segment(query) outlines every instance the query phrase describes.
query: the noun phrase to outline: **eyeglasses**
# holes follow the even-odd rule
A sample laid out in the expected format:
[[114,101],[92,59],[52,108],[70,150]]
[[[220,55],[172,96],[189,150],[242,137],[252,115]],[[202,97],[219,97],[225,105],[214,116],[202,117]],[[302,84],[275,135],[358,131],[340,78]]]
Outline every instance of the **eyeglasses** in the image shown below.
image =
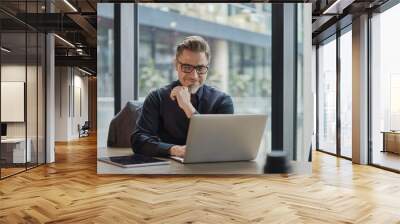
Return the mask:
[[206,74],[208,70],[208,66],[200,65],[195,66],[188,64],[184,64],[180,62],[177,59],[177,61],[181,66],[180,65],[181,70],[185,73],[190,73],[195,69],[198,74],[201,75]]

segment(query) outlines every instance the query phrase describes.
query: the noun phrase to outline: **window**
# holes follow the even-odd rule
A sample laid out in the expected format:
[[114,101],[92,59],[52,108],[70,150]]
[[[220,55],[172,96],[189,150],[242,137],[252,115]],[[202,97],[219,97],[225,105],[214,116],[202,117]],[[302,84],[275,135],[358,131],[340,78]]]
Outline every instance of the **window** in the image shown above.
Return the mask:
[[318,51],[318,61],[319,65],[318,78],[318,116],[319,120],[318,125],[318,149],[332,153],[336,153],[336,83],[336,40],[334,35],[330,41],[319,46]]
[[[178,78],[173,63],[175,55],[175,46],[186,37],[192,35],[200,35],[208,41],[211,49],[212,59],[206,83],[230,94],[234,102],[235,113],[265,113],[270,115],[271,109],[270,103],[271,91],[271,38],[270,34],[271,24],[271,4],[212,4],[158,3],[141,3],[138,8],[139,14],[139,100],[143,101],[149,92],[153,90],[168,84]],[[270,127],[267,127],[267,135],[270,139]]]
[[340,139],[341,144],[340,149],[341,156],[352,158],[352,34],[351,29],[349,31],[341,35],[340,40],[340,123],[340,132],[341,136]]
[[98,56],[98,74],[103,74],[98,77],[98,92],[97,90],[98,98],[98,127],[97,132],[98,138],[97,145],[105,147],[106,145],[106,138],[109,124],[114,114],[114,4],[108,3],[98,4],[98,26],[97,30]]
[[371,99],[371,112],[372,156],[372,162],[373,164],[397,170],[400,170],[400,137],[399,131],[400,129],[400,112],[398,96],[400,95],[400,64],[398,60],[398,52],[400,52],[400,33],[393,27],[398,27],[398,21],[400,21],[400,5],[397,5],[380,14],[376,14],[371,20],[372,26],[372,50]]
[[[140,35],[139,72],[139,97],[141,101],[152,90],[167,84],[172,81],[177,79],[173,62],[175,54],[175,46],[185,37],[191,35],[200,35],[207,39],[210,45],[212,53],[211,65],[207,80],[209,84],[229,93],[234,99],[237,112],[267,112],[267,103],[266,98],[270,96],[270,57],[266,56],[270,53],[270,36],[266,35],[265,27],[269,24],[269,15],[261,3],[254,8],[243,5],[229,4],[228,6],[221,4],[170,4],[139,4],[139,31]],[[166,25],[160,22],[149,25],[151,22],[148,13],[163,15],[172,22]],[[224,35],[217,30],[218,28],[233,30],[239,34],[238,40],[232,40],[231,35]],[[193,33],[194,30],[189,27],[204,26],[205,30],[210,29],[215,31],[200,33]],[[246,40],[246,36],[253,34],[265,38],[260,42]],[[177,24],[178,17],[193,17],[192,19],[187,19],[188,23]],[[264,26],[248,21],[258,19]],[[238,28],[228,25],[228,20],[236,24]],[[228,13],[228,9],[237,11]],[[181,18],[179,21],[186,21]],[[253,24],[250,27],[245,25]]]

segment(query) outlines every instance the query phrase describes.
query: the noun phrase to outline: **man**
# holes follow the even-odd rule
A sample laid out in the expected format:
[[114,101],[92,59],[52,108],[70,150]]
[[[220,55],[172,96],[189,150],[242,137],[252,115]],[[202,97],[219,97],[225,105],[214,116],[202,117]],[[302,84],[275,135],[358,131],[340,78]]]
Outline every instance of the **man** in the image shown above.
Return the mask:
[[208,44],[202,37],[196,36],[191,36],[184,39],[181,43],[177,45],[176,51],[175,66],[179,79],[164,87],[151,92],[146,98],[144,102],[141,115],[138,120],[136,128],[131,137],[132,148],[134,152],[151,156],[166,157],[173,156],[184,157],[186,150],[186,141],[190,119],[195,114],[231,114],[234,112],[233,103],[231,97],[224,93],[214,88],[204,84],[206,79],[210,61],[210,49]]

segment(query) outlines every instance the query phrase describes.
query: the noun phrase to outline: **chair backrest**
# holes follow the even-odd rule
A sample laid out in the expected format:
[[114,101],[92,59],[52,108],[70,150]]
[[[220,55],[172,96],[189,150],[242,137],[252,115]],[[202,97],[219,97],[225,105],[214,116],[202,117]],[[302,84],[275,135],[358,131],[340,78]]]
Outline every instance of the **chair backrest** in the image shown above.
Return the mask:
[[142,107],[142,102],[136,101],[129,101],[119,113],[115,115],[110,124],[107,142],[107,146],[112,147],[130,147],[131,145],[130,141],[130,137],[132,133],[136,127],[136,122],[139,117],[141,113]]
[[81,128],[83,129],[87,129],[85,130],[90,129],[90,122],[89,121],[85,121],[85,122]]

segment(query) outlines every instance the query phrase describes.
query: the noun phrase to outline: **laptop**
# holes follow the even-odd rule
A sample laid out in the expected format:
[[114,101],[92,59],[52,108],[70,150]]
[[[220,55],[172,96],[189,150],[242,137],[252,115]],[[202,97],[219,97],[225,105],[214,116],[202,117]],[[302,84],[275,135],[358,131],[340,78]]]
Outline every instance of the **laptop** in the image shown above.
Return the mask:
[[203,114],[205,115],[196,114],[191,118],[189,128],[186,145],[186,154],[183,158],[171,156],[171,158],[180,162],[185,163],[221,162],[230,161],[248,161],[256,158],[258,151],[266,125],[267,119],[267,115],[250,115],[228,114]]

